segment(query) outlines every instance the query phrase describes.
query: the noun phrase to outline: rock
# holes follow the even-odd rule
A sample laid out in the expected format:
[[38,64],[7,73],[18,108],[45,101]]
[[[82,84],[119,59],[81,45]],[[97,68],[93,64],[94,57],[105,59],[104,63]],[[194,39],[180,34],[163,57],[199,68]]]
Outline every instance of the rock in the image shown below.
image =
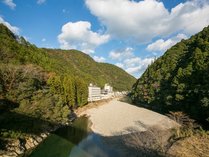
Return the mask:
[[15,147],[20,146],[20,141],[18,140],[14,140],[9,143],[10,147],[13,146]]
[[17,157],[19,155],[14,152],[6,152],[1,156],[4,157]]
[[42,133],[38,136],[34,135],[28,135],[27,137],[19,139],[11,139],[7,140],[7,142],[5,146],[5,150],[0,150],[0,157],[18,157],[20,155],[24,154],[25,152],[26,151],[33,148],[39,144],[46,138],[47,138],[50,133],[48,132],[44,132],[46,133]]
[[31,148],[33,148],[27,143],[25,144],[26,150],[27,150]]
[[38,143],[42,142],[42,138],[38,137],[37,136],[36,140]]
[[34,139],[33,144],[34,142],[34,144],[36,147],[39,143]]
[[48,135],[45,133],[41,133],[40,137],[41,136],[44,140]]
[[20,155],[25,153],[25,151],[26,151],[33,148],[43,141],[43,139],[48,138],[46,137],[50,134],[47,132],[45,133],[41,133],[40,136],[33,135],[33,136],[30,135],[24,138],[18,139],[9,139],[6,144],[5,146],[5,150],[0,150],[0,157],[18,157]]
[[24,150],[19,148],[16,148],[15,152],[20,155],[21,154],[25,153],[24,152]]
[[29,145],[27,146],[31,148],[34,147],[33,140],[33,138],[29,137],[26,141],[26,144]]

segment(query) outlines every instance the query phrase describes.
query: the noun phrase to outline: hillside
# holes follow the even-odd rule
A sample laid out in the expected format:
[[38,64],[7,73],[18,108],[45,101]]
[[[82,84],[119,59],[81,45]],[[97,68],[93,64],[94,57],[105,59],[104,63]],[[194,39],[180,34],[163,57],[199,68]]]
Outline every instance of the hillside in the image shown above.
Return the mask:
[[67,122],[72,109],[86,104],[88,95],[88,84],[91,82],[103,87],[105,83],[109,83],[113,86],[115,90],[130,90],[132,85],[136,79],[123,70],[113,65],[104,63],[97,63],[89,56],[77,50],[73,50],[41,49],[30,43],[23,38],[15,35],[6,27],[2,24],[0,24],[0,103],[0,157],[1,155],[1,150],[6,148],[9,140],[18,139],[24,139],[28,136],[40,135],[40,133],[50,131],[56,126]]
[[37,48],[36,46],[31,44],[21,37],[21,38],[17,37],[11,32],[1,24],[0,27],[1,47],[0,45],[1,54],[0,58],[3,63],[22,64],[33,64],[42,67],[45,71],[50,72],[54,72],[58,74],[68,74],[74,76],[79,76],[85,79],[88,83],[92,82],[102,87],[105,83],[109,83],[117,90],[130,90],[132,85],[135,81],[135,78],[116,66],[110,64],[102,63],[95,62],[91,57],[79,51],[75,50],[41,49]]
[[141,77],[137,81],[133,86],[132,92],[131,96],[133,101],[138,104],[144,105],[151,108],[162,112],[173,111],[183,111],[188,114],[193,118],[200,121],[209,121],[209,27],[205,28],[199,33],[193,36],[187,40],[183,40],[175,45],[165,52],[163,56],[159,58],[151,65],[147,69]]
[[[53,111],[56,106],[61,110],[68,107],[79,106],[83,105],[87,103],[88,90],[87,87],[89,83],[93,83],[103,87],[105,83],[111,84],[115,90],[130,90],[132,85],[135,81],[135,78],[127,73],[123,70],[111,64],[95,62],[91,57],[86,54],[76,50],[42,49],[38,48],[26,41],[23,37],[19,37],[13,34],[7,27],[0,23],[0,67],[0,99],[8,101],[19,105],[20,112],[24,112],[32,114],[36,117],[39,114],[52,120],[54,118],[50,118],[50,114],[42,114],[50,105]],[[2,102],[0,107],[4,108],[9,106]],[[39,106],[43,110],[34,114],[34,110],[38,110]],[[44,106],[39,105],[44,101],[38,102],[42,99],[46,101]],[[60,117],[61,120],[63,118],[62,111]]]
[[89,56],[88,55],[76,50],[69,50],[49,49],[42,49],[46,51],[50,58],[56,61],[61,69],[57,69],[58,73],[67,73],[65,72],[75,75],[80,76],[89,82],[93,82],[97,84],[99,86],[103,87],[105,83],[109,83],[115,88],[113,89],[121,91],[124,90],[130,90],[132,86],[136,79],[130,75],[120,68],[111,64],[105,63],[100,63],[96,62]]

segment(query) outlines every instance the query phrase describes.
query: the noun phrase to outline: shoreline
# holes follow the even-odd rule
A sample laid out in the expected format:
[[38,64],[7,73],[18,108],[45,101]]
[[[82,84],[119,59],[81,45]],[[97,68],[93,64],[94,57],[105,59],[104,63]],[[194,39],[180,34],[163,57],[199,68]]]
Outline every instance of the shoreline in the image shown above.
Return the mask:
[[[80,107],[74,111],[75,115],[75,119],[80,118],[78,117],[84,116],[88,118],[88,129],[93,132],[105,137],[118,136],[125,135],[130,133],[128,129],[132,129],[136,132],[142,132],[146,131],[148,127],[153,126],[157,126],[160,122],[161,126],[161,129],[168,129],[179,126],[177,124],[167,117],[152,111],[123,102],[120,101],[121,97],[116,98],[108,99],[90,103],[82,107]],[[35,137],[29,138],[31,140],[26,140],[26,144],[22,147],[27,148],[22,153],[20,152],[15,155],[17,156],[23,154],[28,154],[26,153],[34,149],[46,138],[54,131],[61,127],[56,125],[56,129],[54,128],[50,131],[46,133],[44,137],[40,140],[39,136]],[[140,116],[136,115],[144,112],[149,114],[149,118],[151,114],[151,120],[148,118],[148,121],[143,121]],[[160,118],[156,121],[155,117]],[[143,117],[143,119],[147,119],[147,117]],[[152,119],[152,116],[154,116],[154,119]],[[19,147],[22,145],[18,145],[18,149]],[[164,127],[168,125],[169,127]],[[155,120],[156,122],[152,121]],[[9,156],[10,152],[8,155]]]

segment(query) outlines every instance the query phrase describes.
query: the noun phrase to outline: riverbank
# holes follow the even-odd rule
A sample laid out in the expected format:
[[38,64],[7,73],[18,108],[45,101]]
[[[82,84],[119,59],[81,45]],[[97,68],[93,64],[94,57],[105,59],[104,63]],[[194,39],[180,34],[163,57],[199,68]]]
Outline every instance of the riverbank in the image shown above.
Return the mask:
[[[60,128],[54,132],[35,149],[30,155],[32,157],[45,157],[70,156],[75,157],[79,156],[86,157],[92,156],[111,157],[119,156],[123,157],[128,156],[132,157],[139,156],[148,156],[152,157],[163,156],[179,156],[184,150],[188,150],[185,156],[191,156],[191,152],[197,153],[200,148],[205,151],[208,147],[203,144],[199,144],[196,149],[191,150],[191,148],[187,146],[188,140],[192,138],[192,142],[196,139],[197,135],[187,138],[180,138],[175,136],[175,132],[171,128],[177,128],[178,130],[179,125],[167,117],[152,111],[139,107],[130,104],[117,99],[101,101],[90,103],[84,107],[78,108],[75,112],[77,115],[75,120],[72,125]],[[201,141],[208,141],[202,136],[198,136]],[[89,133],[89,126],[91,131]]]
[[[65,124],[59,124],[51,125],[46,127],[44,126],[45,130],[44,128],[40,133],[33,134],[31,133],[25,134],[20,138],[13,139],[7,138],[9,139],[0,139],[0,144],[3,144],[4,142],[4,150],[0,150],[0,156],[3,157],[14,157],[21,156],[26,153],[26,154],[30,154],[30,151],[34,149],[44,140],[53,132],[59,128],[65,125],[70,125],[72,120],[75,120],[79,114],[80,113],[88,109],[105,104],[110,101],[109,99],[107,100],[102,100],[97,102],[93,102],[86,105],[77,109],[74,112],[77,114],[71,113],[71,116],[70,115],[69,120],[70,121]],[[70,119],[70,118],[71,117],[72,119]]]
[[84,112],[90,109],[97,108],[101,106],[105,105],[114,99],[111,98],[110,99],[106,99],[93,102],[91,102],[84,106],[78,108],[74,111],[77,116],[80,117],[83,113]]
[[92,124],[91,127],[92,131],[99,134],[103,136],[111,136],[128,134],[130,129],[135,130],[140,132],[148,130],[146,129],[152,127],[157,127],[162,130],[166,130],[180,126],[177,123],[165,116],[149,110],[129,104],[125,102],[122,102],[117,99],[113,99],[103,104],[98,105],[88,109],[87,110],[79,111],[79,116],[83,116],[84,115],[88,116]]

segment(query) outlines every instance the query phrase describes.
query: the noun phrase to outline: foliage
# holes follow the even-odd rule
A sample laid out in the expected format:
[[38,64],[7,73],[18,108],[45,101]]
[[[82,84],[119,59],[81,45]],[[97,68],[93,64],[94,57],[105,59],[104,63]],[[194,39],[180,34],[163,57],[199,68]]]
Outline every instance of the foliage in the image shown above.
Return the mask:
[[52,70],[58,73],[58,74],[62,73],[66,73],[70,75],[80,77],[88,83],[92,83],[96,84],[101,87],[103,87],[105,83],[108,83],[112,85],[115,90],[123,91],[126,90],[130,90],[132,86],[136,79],[135,78],[131,76],[123,70],[113,65],[105,63],[98,63],[94,61],[91,57],[86,54],[80,52],[76,50],[72,50],[44,49],[47,53],[49,56],[54,62],[52,65],[54,70]]
[[69,107],[73,107],[76,106],[76,107],[84,105],[87,103],[87,99],[88,95],[87,90],[88,92],[87,86],[88,86],[85,82],[85,81],[78,77],[73,78],[73,77],[67,75],[62,77],[58,76],[55,75],[55,76],[50,77],[47,82],[47,83],[50,87],[50,91],[52,94],[56,94],[60,96],[60,97]]
[[100,86],[104,86],[105,83],[110,83],[117,90],[130,90],[135,78],[116,66],[108,64],[97,63],[89,56],[76,50],[41,49],[31,44],[22,37],[19,37],[13,34],[7,27],[0,23],[0,105],[0,138],[21,138],[27,134],[36,134],[49,129],[52,126],[67,122],[72,109],[86,104],[88,95],[88,84],[91,82]]
[[45,71],[49,72],[53,72],[59,75],[64,75],[66,74],[74,77],[74,76],[82,78],[87,83],[93,83],[103,87],[105,83],[109,83],[117,90],[130,90],[132,85],[135,81],[135,78],[127,73],[123,70],[111,64],[99,63],[96,62],[88,55],[76,50],[70,50],[48,49],[40,49],[26,41],[23,37],[18,37],[14,35],[11,31],[2,24],[0,24],[0,44],[1,42],[0,49],[0,60],[5,64],[9,63],[21,65],[19,64],[34,64],[42,67]]
[[174,111],[183,111],[190,115],[191,117],[201,121],[208,119],[209,115],[209,108],[208,104],[209,100],[209,27],[203,29],[203,31],[193,36],[187,40],[183,40],[165,52],[163,56],[159,58],[151,65],[147,69],[141,77],[133,86],[131,95],[132,99],[135,103],[143,104],[161,112]]

